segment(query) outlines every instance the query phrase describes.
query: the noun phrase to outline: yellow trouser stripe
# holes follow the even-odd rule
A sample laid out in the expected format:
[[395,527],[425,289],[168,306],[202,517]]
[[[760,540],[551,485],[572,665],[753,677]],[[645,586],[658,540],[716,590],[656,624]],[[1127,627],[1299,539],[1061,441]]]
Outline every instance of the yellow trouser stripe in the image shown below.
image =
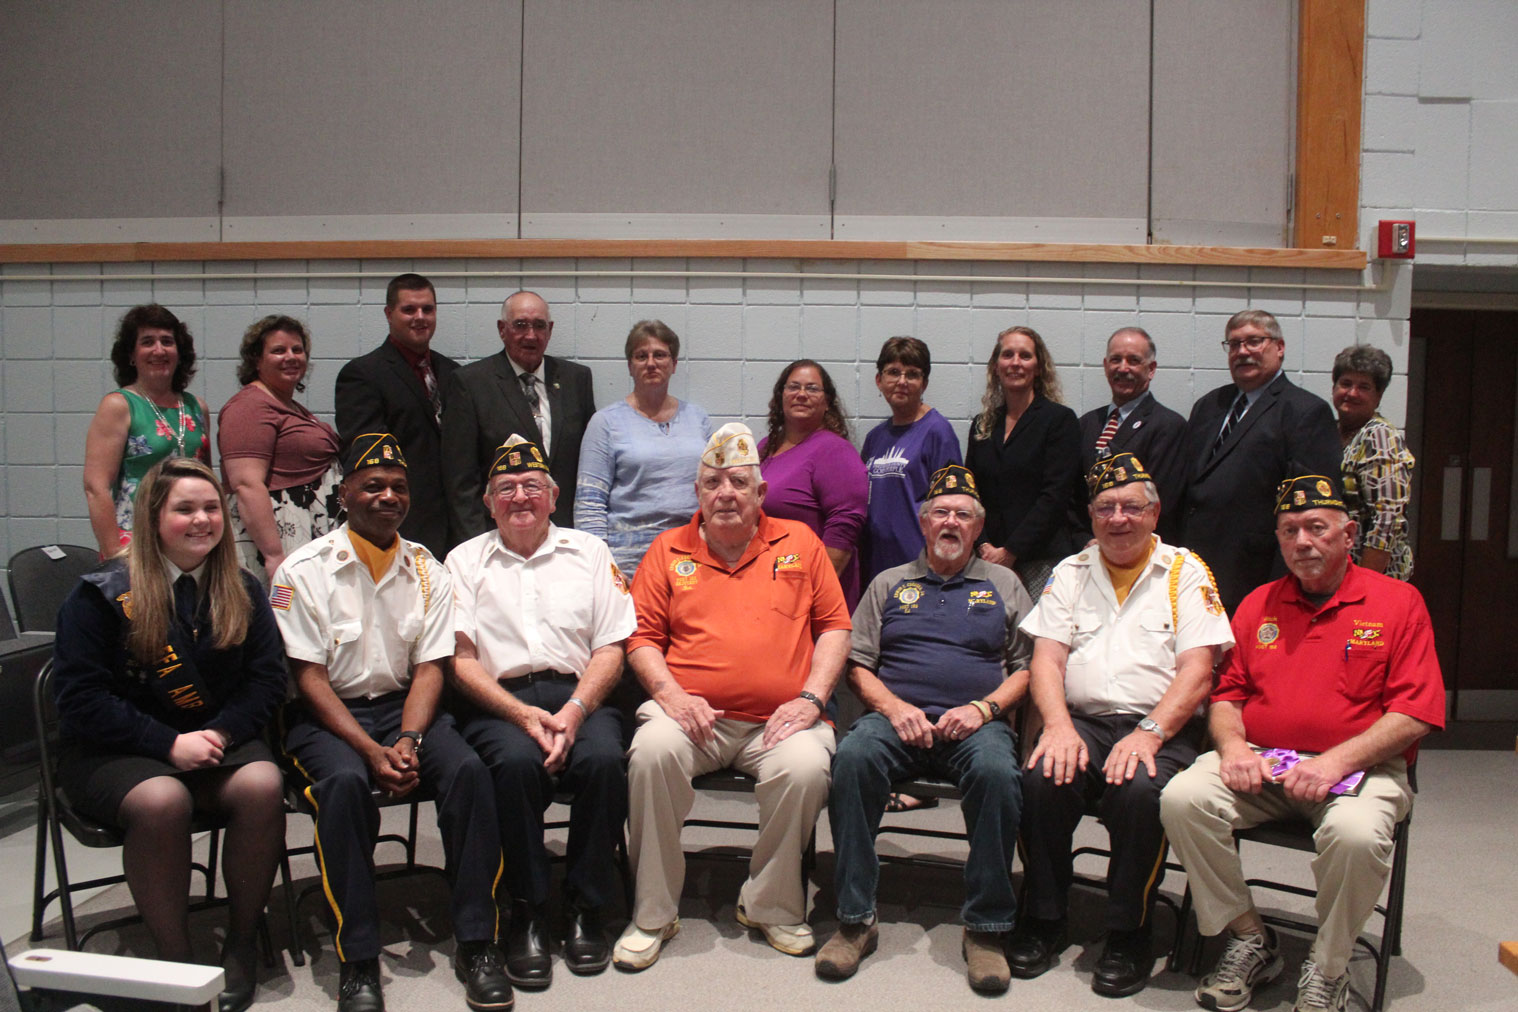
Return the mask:
[[1168,851],[1168,840],[1162,831],[1162,836],[1157,858],[1151,870],[1150,876],[1146,882],[1142,895],[1140,927],[1146,922],[1151,909],[1149,898],[1155,887],[1156,881],[1164,866]]
[[[336,951],[340,961],[345,961],[342,946],[343,915],[331,887],[327,872],[327,867],[319,831],[319,806],[313,793],[316,780],[301,764],[296,756],[282,747],[283,753],[302,776],[312,784],[303,791],[303,795],[313,809],[313,840],[323,891],[338,923],[334,939]],[[284,715],[281,709],[280,724],[284,724]]]

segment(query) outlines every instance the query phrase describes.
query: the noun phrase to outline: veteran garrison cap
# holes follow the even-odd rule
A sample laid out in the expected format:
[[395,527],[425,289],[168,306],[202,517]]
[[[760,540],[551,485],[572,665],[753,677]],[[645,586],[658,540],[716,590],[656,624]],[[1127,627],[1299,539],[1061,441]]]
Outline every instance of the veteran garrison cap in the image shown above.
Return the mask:
[[1087,484],[1092,498],[1103,491],[1131,483],[1153,481],[1152,476],[1137,457],[1130,452],[1122,451],[1098,460],[1087,475]]
[[548,473],[549,469],[546,458],[538,445],[513,432],[497,450],[496,456],[488,473],[487,479],[496,475],[523,473],[536,470]]
[[343,474],[347,475],[363,468],[378,466],[392,466],[406,468],[407,464],[398,441],[390,433],[364,433],[354,439],[343,458]]
[[935,471],[931,477],[929,486],[923,502],[941,495],[968,495],[980,502],[980,498],[973,473],[959,464],[949,464]]
[[717,429],[708,440],[700,459],[702,464],[719,469],[724,469],[759,464],[756,440],[748,426],[740,422],[730,422]]
[[1321,508],[1329,508],[1349,513],[1342,495],[1337,478],[1323,475],[1305,475],[1284,480],[1277,488],[1274,512],[1278,515],[1290,512],[1297,512]]

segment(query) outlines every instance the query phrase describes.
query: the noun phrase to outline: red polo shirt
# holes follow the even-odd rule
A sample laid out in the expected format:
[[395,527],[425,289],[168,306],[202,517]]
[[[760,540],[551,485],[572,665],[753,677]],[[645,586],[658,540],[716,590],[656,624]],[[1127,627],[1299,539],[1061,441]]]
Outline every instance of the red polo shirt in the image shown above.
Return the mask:
[[[1362,732],[1387,712],[1399,712],[1442,729],[1445,718],[1444,684],[1435,651],[1431,623],[1421,594],[1413,586],[1350,563],[1338,591],[1319,609],[1302,596],[1296,577],[1289,575],[1253,590],[1241,603],[1231,623],[1236,645],[1211,699],[1242,702],[1246,738],[1254,745],[1322,752]],[[1416,754],[1416,745],[1405,754],[1411,763]]]

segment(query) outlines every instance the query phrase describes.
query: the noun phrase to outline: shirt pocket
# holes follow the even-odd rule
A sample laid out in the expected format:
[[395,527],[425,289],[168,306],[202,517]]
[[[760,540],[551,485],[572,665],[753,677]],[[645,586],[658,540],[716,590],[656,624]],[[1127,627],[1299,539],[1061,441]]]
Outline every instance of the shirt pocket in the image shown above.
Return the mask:
[[788,618],[797,618],[807,613],[810,601],[810,583],[805,572],[801,570],[786,570],[772,572],[771,609]]
[[1381,697],[1386,681],[1387,653],[1385,649],[1364,648],[1350,645],[1347,649],[1340,677],[1339,690],[1345,698],[1355,702],[1366,703],[1376,701]]
[[342,620],[333,622],[330,628],[330,635],[333,647],[339,647],[350,644],[359,639],[363,631],[363,626],[361,620],[355,618]]

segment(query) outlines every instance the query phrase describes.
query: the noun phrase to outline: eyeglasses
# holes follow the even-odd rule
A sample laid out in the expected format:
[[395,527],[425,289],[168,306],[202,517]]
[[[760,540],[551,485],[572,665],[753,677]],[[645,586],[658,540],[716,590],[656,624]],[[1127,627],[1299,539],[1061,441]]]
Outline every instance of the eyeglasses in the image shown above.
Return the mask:
[[641,349],[633,353],[632,360],[636,362],[645,362],[651,360],[660,363],[668,362],[673,357],[669,351],[662,349]]
[[1103,520],[1111,520],[1119,514],[1128,519],[1136,519],[1144,515],[1155,504],[1147,503],[1141,505],[1130,503],[1105,503],[1101,505],[1092,507],[1092,513],[1097,517]]
[[1230,339],[1221,341],[1220,344],[1230,355],[1242,349],[1252,352],[1258,351],[1275,338],[1265,335],[1254,335],[1243,339]]
[[942,507],[936,507],[928,510],[928,516],[933,520],[939,522],[945,521],[952,515],[959,523],[968,524],[977,516],[972,510],[953,510]]
[[823,393],[823,387],[816,384],[804,384],[793,382],[787,382],[783,388],[783,393],[792,395],[804,392],[809,395],[814,396],[819,395]]
[[512,331],[519,333],[525,333],[530,330],[541,333],[549,331],[552,327],[552,322],[544,319],[536,319],[520,318],[509,321],[508,326]]
[[891,365],[882,370],[881,375],[886,379],[894,381],[904,379],[913,382],[919,382],[925,379],[924,374],[919,368],[905,368],[895,365]]
[[529,499],[538,499],[547,494],[549,487],[546,483],[531,480],[526,482],[502,484],[492,489],[492,495],[497,498],[508,500],[512,500],[516,498],[519,492]]

